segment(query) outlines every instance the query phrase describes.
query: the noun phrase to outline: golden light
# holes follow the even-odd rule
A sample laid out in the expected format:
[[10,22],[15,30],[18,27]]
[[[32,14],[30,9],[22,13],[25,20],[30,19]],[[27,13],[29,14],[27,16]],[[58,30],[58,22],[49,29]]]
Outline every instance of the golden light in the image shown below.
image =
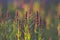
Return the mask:
[[24,4],[24,9],[25,13],[27,11],[29,11],[29,5],[28,4]]
[[33,10],[34,12],[39,11],[39,9],[40,7],[38,2],[35,2],[33,6]]

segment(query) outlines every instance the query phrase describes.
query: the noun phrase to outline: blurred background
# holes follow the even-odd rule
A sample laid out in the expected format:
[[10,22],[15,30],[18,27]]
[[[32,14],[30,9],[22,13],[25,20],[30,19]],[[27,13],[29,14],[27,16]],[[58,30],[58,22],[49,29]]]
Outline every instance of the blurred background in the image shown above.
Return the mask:
[[60,0],[0,0],[0,40],[60,40]]

